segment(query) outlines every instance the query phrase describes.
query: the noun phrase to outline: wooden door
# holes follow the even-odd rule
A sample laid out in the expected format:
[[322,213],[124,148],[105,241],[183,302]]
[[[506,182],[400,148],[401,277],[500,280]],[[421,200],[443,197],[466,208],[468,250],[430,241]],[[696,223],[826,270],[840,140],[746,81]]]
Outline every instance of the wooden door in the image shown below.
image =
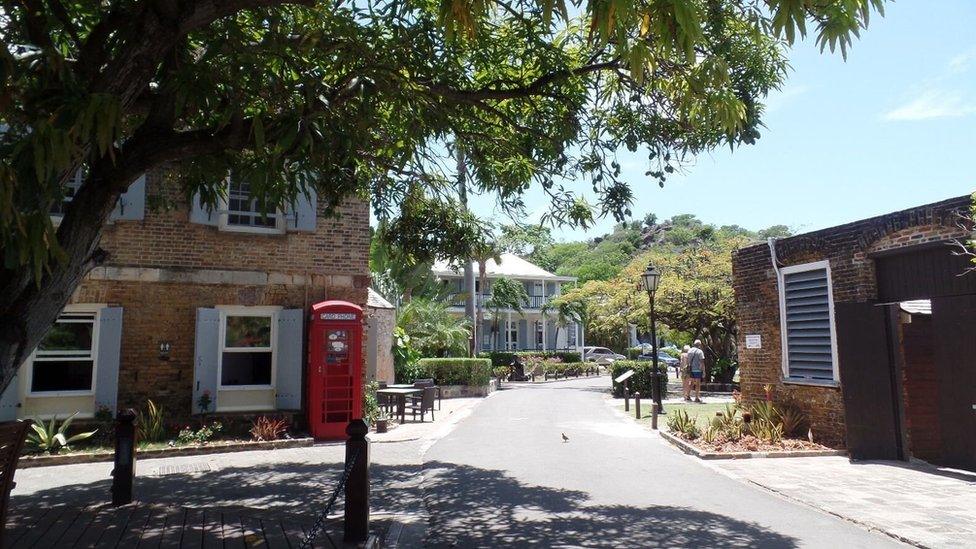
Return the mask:
[[835,303],[835,312],[840,378],[845,410],[845,420],[847,432],[847,444],[851,457],[857,459],[901,459],[901,448],[893,368],[890,358],[890,348],[887,318],[885,308],[871,303]]
[[936,364],[939,387],[939,413],[942,444],[941,464],[954,467],[976,470],[976,400],[976,295],[932,298],[932,316]]

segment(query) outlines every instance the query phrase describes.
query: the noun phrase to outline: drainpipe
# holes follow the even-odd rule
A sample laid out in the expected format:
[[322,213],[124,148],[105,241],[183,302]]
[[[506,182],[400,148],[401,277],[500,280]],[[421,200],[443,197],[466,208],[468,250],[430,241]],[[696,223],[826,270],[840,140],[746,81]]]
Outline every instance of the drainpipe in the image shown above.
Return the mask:
[[[778,302],[780,314],[785,310],[783,294],[780,290],[782,282],[782,276],[778,262],[776,250],[776,238],[770,236],[767,240],[767,244],[770,250],[772,266],[776,275]],[[783,327],[783,322],[781,318],[780,330],[781,348],[781,376],[787,377],[786,356],[786,336]]]

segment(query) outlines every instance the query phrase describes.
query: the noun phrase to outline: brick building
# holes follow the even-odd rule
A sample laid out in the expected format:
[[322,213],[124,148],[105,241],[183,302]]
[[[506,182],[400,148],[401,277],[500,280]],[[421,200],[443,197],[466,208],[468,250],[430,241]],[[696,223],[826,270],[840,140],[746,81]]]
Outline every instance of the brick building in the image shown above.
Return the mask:
[[[326,218],[315,196],[304,197],[286,210],[267,216],[260,214],[247,185],[228,179],[227,199],[213,212],[201,206],[196,198],[188,203],[175,181],[160,170],[138,179],[123,195],[100,244],[110,254],[107,263],[91,272],[72,296],[66,310],[0,399],[0,413],[7,418],[78,414],[90,418],[101,408],[144,407],[147,398],[163,406],[168,418],[184,418],[201,411],[201,399],[210,401],[207,412],[244,412],[297,411],[303,408],[305,318],[311,304],[327,299],[343,299],[365,307],[368,287],[368,205],[355,199],[341,205],[338,218]],[[164,205],[148,209],[147,203]]]
[[742,393],[747,402],[764,398],[764,385],[772,385],[776,399],[792,398],[801,404],[808,416],[816,441],[849,449],[853,458],[918,459],[976,469],[976,341],[976,273],[968,273],[968,258],[954,254],[954,240],[971,238],[971,224],[965,220],[972,198],[965,196],[745,248],[734,253],[733,266]]

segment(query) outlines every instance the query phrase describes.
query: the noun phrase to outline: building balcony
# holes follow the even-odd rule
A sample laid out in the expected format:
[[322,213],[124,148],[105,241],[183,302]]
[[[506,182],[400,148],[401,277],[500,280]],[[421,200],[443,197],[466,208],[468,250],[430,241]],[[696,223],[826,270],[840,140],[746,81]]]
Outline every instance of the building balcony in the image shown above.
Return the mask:
[[[523,307],[528,310],[536,310],[540,309],[547,303],[557,296],[556,295],[530,295],[528,301]],[[465,307],[467,294],[463,293],[454,293],[449,296],[449,302],[452,307]],[[480,306],[484,307],[490,296],[485,294],[477,294],[477,302]]]

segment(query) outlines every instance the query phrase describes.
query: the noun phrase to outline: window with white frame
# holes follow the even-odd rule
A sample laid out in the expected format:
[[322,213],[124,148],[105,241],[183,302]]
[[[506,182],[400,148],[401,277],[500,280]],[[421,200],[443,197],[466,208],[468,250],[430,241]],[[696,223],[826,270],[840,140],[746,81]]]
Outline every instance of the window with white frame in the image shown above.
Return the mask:
[[823,261],[784,268],[781,272],[780,296],[784,375],[788,380],[816,382],[837,382],[836,338],[834,326],[832,292],[829,263]]
[[226,214],[222,217],[223,227],[228,230],[237,230],[249,232],[281,233],[285,231],[284,216],[279,212],[265,214],[257,198],[252,196],[250,183],[239,178],[227,177],[227,185]]
[[567,337],[567,346],[571,347],[575,347],[577,345],[578,327],[577,323],[570,323],[566,325]]
[[518,323],[513,321],[509,321],[506,323],[507,343],[507,348],[511,350],[517,349],[518,345]]
[[270,312],[247,312],[231,311],[223,315],[222,331],[223,331],[220,372],[220,388],[249,387],[272,387],[274,356],[274,337],[275,315]]
[[66,312],[61,314],[38,346],[31,364],[29,393],[33,394],[58,393],[91,392],[93,388],[97,323],[95,312]]
[[537,348],[541,348],[544,343],[544,330],[542,321],[535,321],[535,342]]
[[482,332],[482,349],[491,349],[491,332]]

